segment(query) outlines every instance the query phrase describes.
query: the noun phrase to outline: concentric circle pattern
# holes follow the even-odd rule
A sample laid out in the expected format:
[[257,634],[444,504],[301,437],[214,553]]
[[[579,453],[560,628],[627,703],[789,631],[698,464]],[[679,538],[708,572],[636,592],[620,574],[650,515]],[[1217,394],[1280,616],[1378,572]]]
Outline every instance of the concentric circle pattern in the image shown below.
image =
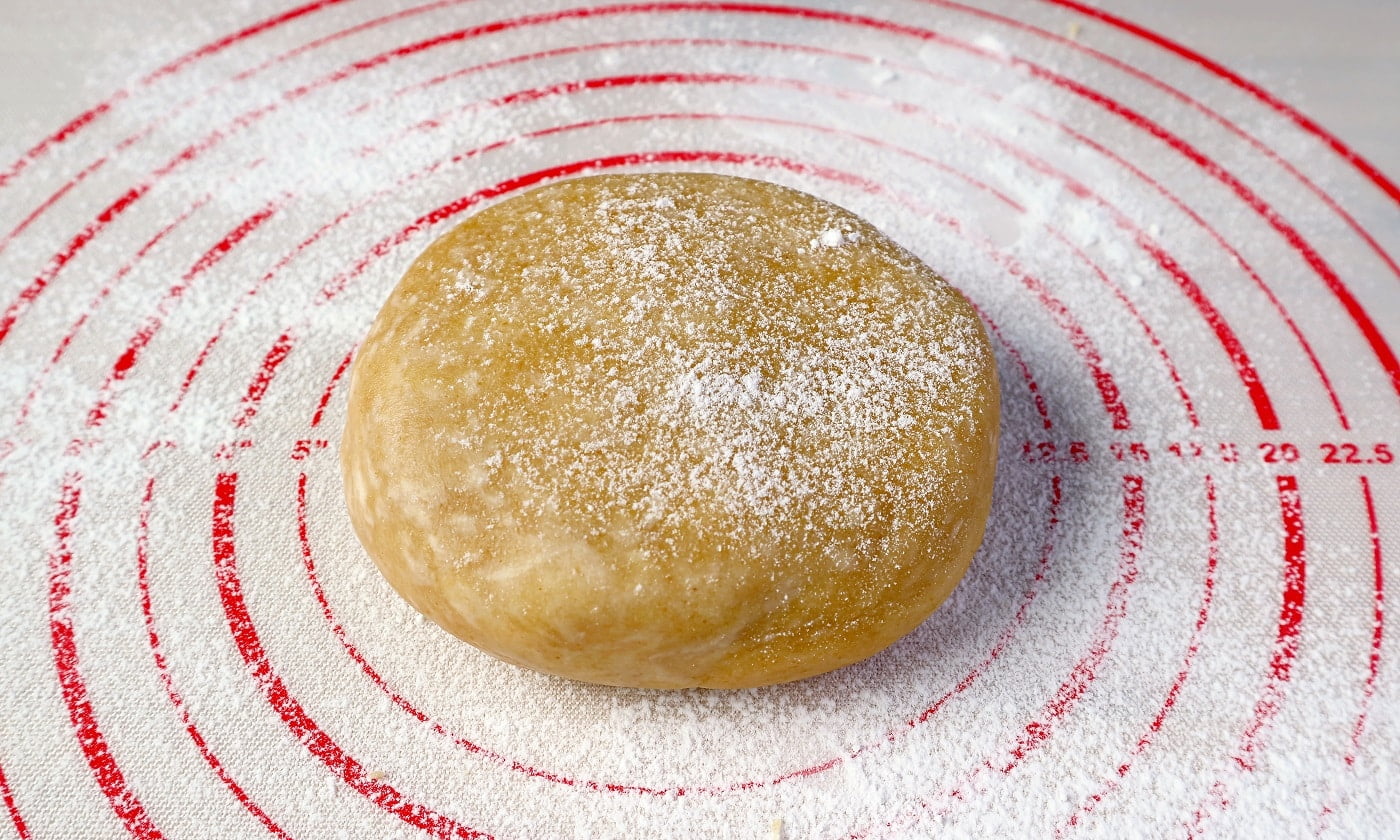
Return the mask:
[[[0,515],[8,561],[0,565],[4,700],[0,736],[1,835],[25,837],[762,837],[1383,836],[1396,821],[1396,690],[1384,590],[1400,551],[1400,189],[1286,104],[1186,49],[1071,0],[831,2],[429,2],[418,5],[318,0],[218,37],[113,93],[0,169]],[[603,689],[537,675],[490,660],[418,618],[374,572],[347,525],[336,459],[348,362],[381,301],[418,250],[469,212],[538,184],[589,171],[707,170],[765,178],[821,195],[868,217],[966,291],[993,331],[1004,388],[1003,451],[989,536],[967,579],[936,616],[880,657],[820,678],[743,693]]]

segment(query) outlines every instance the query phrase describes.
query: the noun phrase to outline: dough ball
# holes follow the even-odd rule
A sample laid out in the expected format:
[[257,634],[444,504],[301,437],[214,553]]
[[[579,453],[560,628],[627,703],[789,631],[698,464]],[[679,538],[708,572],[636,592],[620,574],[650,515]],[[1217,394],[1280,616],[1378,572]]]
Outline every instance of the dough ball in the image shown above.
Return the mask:
[[641,687],[746,687],[800,679],[858,661],[884,648],[926,619],[958,583],[981,540],[991,500],[999,416],[996,369],[985,331],[967,300],[915,257],[852,213],[807,194],[761,181],[706,173],[585,176],[536,189],[485,209],[436,241],[412,264],[379,313],[354,362],[341,455],[348,509],[357,535],[393,589],[444,629],[504,661],[583,681]]

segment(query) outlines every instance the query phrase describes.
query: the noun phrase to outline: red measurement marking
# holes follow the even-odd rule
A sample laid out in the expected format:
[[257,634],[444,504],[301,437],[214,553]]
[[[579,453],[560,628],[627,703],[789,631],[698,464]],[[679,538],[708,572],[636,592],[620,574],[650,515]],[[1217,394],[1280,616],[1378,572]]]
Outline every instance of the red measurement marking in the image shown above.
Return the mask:
[[148,317],[143,325],[128,343],[124,352],[117,359],[101,386],[99,400],[89,412],[86,423],[89,428],[99,427],[108,415],[116,386],[123,381],[138,361],[141,353],[161,327],[164,319],[176,303],[199,276],[213,267],[244,239],[274,215],[278,208],[274,205],[268,205],[244,220],[198,259],[176,284],[169,289],[158,304],[156,313]]
[[1186,460],[1213,460],[1225,463],[1236,463],[1240,461],[1239,446],[1231,442],[1222,442],[1214,444],[1197,441],[1174,441],[1167,446],[1167,451],[1179,459]]
[[149,185],[141,185],[132,188],[99,213],[97,217],[71,238],[62,250],[53,256],[47,265],[0,315],[0,344],[8,336],[20,314],[38,297],[68,262],[72,260],[89,242],[149,189]]
[[1008,352],[1017,366],[1024,380],[1031,395],[1036,410],[1042,421],[1044,430],[1052,430],[1052,424],[1044,398],[1037,383],[1019,350],[1009,343],[996,324],[983,310],[977,308],[978,315],[987,326],[989,331]]
[[1124,501],[1124,527],[1122,533],[1122,549],[1118,578],[1111,584],[1103,624],[1091,643],[1088,651],[1079,661],[1053,697],[1042,709],[1040,719],[1029,722],[1010,753],[1010,758],[1000,769],[1003,774],[1009,774],[1026,755],[1049,739],[1054,725],[1065,716],[1087,690],[1111,648],[1122,618],[1126,615],[1129,591],[1138,576],[1137,560],[1142,550],[1145,525],[1145,485],[1142,476],[1125,476],[1123,481]]
[[103,286],[89,303],[86,309],[70,327],[49,359],[33,381],[19,409],[16,425],[25,423],[43,383],[64,356],[73,341],[104,300],[157,245],[211,199],[212,195],[206,194],[168,224],[163,227],[142,246],[131,259],[124,263],[107,283]]
[[32,836],[18,808],[8,781],[1,766],[0,768],[0,799],[3,799],[7,812],[20,840],[28,840]]
[[129,95],[126,91],[120,91],[114,96],[82,113],[31,148],[0,174],[0,189],[4,188],[13,178],[55,146],[64,142],[107,112],[114,105]]
[[1379,443],[1372,445],[1369,450],[1352,443],[1322,443],[1320,448],[1324,455],[1323,462],[1327,464],[1349,464],[1353,465],[1374,464],[1386,465],[1394,462],[1396,455],[1388,443]]
[[1025,441],[1022,446],[1022,460],[1028,463],[1084,463],[1090,460],[1088,443],[1084,441],[1071,441],[1062,447],[1053,441]]
[[59,189],[38,205],[0,241],[0,254],[41,215],[53,206],[64,196],[107,162],[107,157],[98,158],[62,185]]
[[322,393],[310,423],[311,427],[315,428],[319,425],[323,418],[325,410],[331,398],[337,384],[349,367],[353,358],[357,345],[350,349],[337,367]]
[[73,522],[78,514],[81,498],[81,474],[71,473],[66,476],[58,509],[53,520],[56,544],[49,556],[48,605],[51,647],[64,703],[67,708],[78,746],[98,786],[128,833],[139,840],[155,840],[163,836],[150,819],[134,791],[128,787],[124,775],[109,748],[92,707],[81,671],[72,618],[70,577],[73,560]]
[[67,457],[75,457],[80,455],[85,451],[90,451],[97,447],[101,442],[100,438],[91,437],[71,439],[65,447],[63,454]]
[[1115,776],[1107,779],[1099,789],[1085,798],[1064,825],[1057,828],[1055,835],[1057,839],[1066,835],[1082,818],[1093,812],[1104,799],[1120,788],[1120,779],[1127,776],[1137,758],[1151,746],[1172,710],[1187,680],[1201,646],[1205,627],[1209,619],[1214,592],[1215,578],[1219,557],[1219,527],[1217,509],[1217,491],[1212,477],[1208,475],[1204,478],[1208,511],[1207,558],[1200,603],[1195,624],[1181,665],[1157,713],[1129,752],[1127,758],[1116,768]]
[[255,418],[262,400],[277,370],[289,355],[295,344],[295,337],[289,332],[285,332],[280,335],[266,355],[258,372],[250,384],[243,398],[240,410],[234,420],[235,428],[244,428]]
[[1367,677],[1363,688],[1361,708],[1352,730],[1350,747],[1345,757],[1345,763],[1349,766],[1353,765],[1366,724],[1380,669],[1384,627],[1384,585],[1383,560],[1378,521],[1374,500],[1369,481],[1366,476],[1360,476],[1360,482],[1367,515],[1372,551],[1373,583],[1373,627]]
[[1296,445],[1288,442],[1278,443],[1267,442],[1259,444],[1259,448],[1264,463],[1294,463],[1301,459],[1301,452]]
[[1141,462],[1151,462],[1150,451],[1144,442],[1116,442],[1110,442],[1109,449],[1116,461]]
[[1086,364],[1115,430],[1129,430],[1131,426],[1127,410],[1120,398],[1120,391],[1111,374],[1104,365],[1102,354],[1087,332],[1065,305],[1049,289],[1040,279],[1030,274],[1013,258],[1005,256],[1000,261],[1013,276],[1019,278],[1027,288],[1036,296],[1058,326],[1067,333],[1072,345]]
[[201,756],[238,802],[270,832],[281,839],[290,840],[289,835],[278,826],[267,813],[262,810],[230,775],[191,718],[182,696],[175,686],[167,664],[156,628],[149,583],[149,529],[156,480],[153,476],[147,480],[141,501],[136,542],[137,580],[148,643],[157,672],[169,700],[185,729]]
[[1204,445],[1197,442],[1174,442],[1167,447],[1170,453],[1175,455],[1179,458],[1199,458],[1204,456],[1206,451]]
[[426,806],[412,802],[401,792],[388,783],[372,778],[359,761],[344,751],[310,716],[277,674],[262,645],[242,594],[235,543],[234,517],[239,474],[223,472],[217,475],[212,513],[212,552],[218,589],[230,633],[250,675],[268,703],[284,722],[293,737],[351,789],[390,814],[410,825],[440,837],[452,837],[468,840],[490,837]]
[[198,374],[227,329],[249,300],[256,296],[298,256],[345,220],[390,190],[380,190],[368,199],[353,206],[319,228],[290,251],[282,256],[275,265],[263,274],[237,303],[218,325],[184,376],[176,396],[169,409],[172,413],[178,411]]
[[[1252,719],[1242,734],[1230,760],[1242,771],[1251,772],[1256,768],[1256,757],[1263,747],[1263,735],[1281,709],[1293,662],[1297,656],[1304,614],[1306,587],[1306,557],[1302,507],[1296,476],[1278,476],[1276,480],[1284,534],[1284,562],[1283,585],[1276,637],[1264,688],[1254,707]],[[1196,837],[1214,812],[1226,810],[1230,804],[1227,779],[1220,777],[1210,786],[1207,799],[1195,809],[1186,828],[1189,836]]]

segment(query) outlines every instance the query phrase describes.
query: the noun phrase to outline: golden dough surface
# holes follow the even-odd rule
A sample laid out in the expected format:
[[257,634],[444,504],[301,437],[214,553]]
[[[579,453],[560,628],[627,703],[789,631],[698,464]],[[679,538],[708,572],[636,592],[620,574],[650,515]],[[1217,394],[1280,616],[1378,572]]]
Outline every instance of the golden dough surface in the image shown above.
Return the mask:
[[508,662],[583,681],[642,687],[747,687],[804,678],[861,660],[886,647],[925,620],[956,586],[981,541],[991,500],[999,417],[995,364],[985,331],[968,301],[920,261],[854,214],[810,195],[766,182],[712,174],[593,175],[541,187],[483,210],[437,240],[412,264],[381,310],[354,360],[341,454],[347,505],[357,536],[394,590],[447,631]]

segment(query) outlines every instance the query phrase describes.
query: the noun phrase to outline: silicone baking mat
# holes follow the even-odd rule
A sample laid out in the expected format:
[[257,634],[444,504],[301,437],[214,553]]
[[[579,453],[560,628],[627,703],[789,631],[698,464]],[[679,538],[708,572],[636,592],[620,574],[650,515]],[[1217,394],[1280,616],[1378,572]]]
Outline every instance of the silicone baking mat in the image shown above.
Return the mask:
[[[319,0],[190,41],[178,59],[152,65],[0,168],[0,587],[2,835],[25,837],[764,837],[1385,836],[1399,818],[1394,667],[1384,590],[1400,552],[1400,189],[1339,140],[1263,89],[1188,49],[1074,0],[833,2],[425,3]],[[741,692],[625,690],[577,684],[498,664],[422,620],[381,581],[348,529],[336,458],[347,366],[379,303],[417,252],[467,213],[541,183],[591,171],[709,170],[769,179],[821,195],[865,215],[961,287],[984,315],[998,350],[1004,402],[1001,461],[988,539],[955,596],[913,634],[870,661],[800,683]]]

